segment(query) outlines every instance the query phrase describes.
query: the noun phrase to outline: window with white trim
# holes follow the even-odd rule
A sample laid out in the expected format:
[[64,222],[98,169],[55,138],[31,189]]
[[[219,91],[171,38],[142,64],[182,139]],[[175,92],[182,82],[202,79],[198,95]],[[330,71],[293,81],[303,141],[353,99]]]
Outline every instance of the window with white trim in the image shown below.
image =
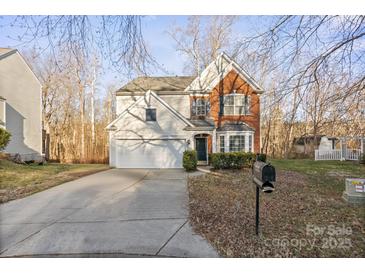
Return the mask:
[[229,151],[232,152],[244,151],[245,149],[245,135],[230,135],[229,138]]
[[147,108],[145,109],[146,113],[146,121],[156,121],[156,109],[154,108]]
[[246,115],[250,114],[250,111],[251,99],[249,95],[247,95],[232,93],[234,94],[225,95],[223,100],[224,108],[224,115]]
[[247,152],[253,152],[253,132],[240,132],[238,131],[234,132],[230,132],[228,131],[223,133],[223,132],[218,134],[217,139],[216,148],[217,146],[217,152],[236,152],[240,151]]
[[219,152],[225,152],[225,137],[224,135],[220,135],[219,138]]
[[197,99],[196,102],[196,115],[200,116],[201,115],[206,115],[206,101],[202,99]]
[[209,100],[207,100],[202,98],[198,98],[192,101],[192,115],[201,116],[205,116],[209,113],[210,109],[210,105]]
[[251,133],[248,137],[248,151],[251,152],[252,152],[252,137]]

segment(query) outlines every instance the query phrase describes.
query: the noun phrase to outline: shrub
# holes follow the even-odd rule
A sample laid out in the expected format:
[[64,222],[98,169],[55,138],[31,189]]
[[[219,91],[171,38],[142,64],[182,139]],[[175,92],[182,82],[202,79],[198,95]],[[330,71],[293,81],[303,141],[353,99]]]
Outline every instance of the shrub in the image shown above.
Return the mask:
[[183,153],[183,166],[186,171],[192,171],[196,170],[197,166],[197,161],[198,163],[197,156],[197,152],[194,150],[188,150]]
[[252,153],[238,152],[229,152],[227,153],[213,153],[210,155],[211,163],[214,169],[238,169],[242,168],[246,165],[250,165],[254,159],[254,154]]
[[365,164],[365,153],[363,153],[360,158],[360,162],[361,164]]
[[257,154],[256,155],[256,160],[264,162],[266,162],[267,156],[266,154],[259,153]]
[[2,128],[0,128],[0,151],[4,149],[6,147],[10,140],[11,134],[9,132]]

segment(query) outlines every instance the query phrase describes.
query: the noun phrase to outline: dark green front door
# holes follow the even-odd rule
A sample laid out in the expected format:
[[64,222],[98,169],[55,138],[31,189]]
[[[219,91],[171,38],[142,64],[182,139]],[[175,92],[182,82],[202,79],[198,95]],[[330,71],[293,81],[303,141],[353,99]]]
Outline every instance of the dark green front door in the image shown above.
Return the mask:
[[207,139],[205,138],[196,138],[196,149],[197,153],[198,161],[207,161]]

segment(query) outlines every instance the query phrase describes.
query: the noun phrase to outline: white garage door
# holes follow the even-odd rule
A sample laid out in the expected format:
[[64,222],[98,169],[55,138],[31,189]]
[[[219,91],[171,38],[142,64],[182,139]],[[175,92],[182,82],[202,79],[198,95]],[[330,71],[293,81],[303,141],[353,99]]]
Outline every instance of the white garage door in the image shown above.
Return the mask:
[[186,146],[185,140],[116,140],[116,167],[119,168],[182,168],[182,159]]

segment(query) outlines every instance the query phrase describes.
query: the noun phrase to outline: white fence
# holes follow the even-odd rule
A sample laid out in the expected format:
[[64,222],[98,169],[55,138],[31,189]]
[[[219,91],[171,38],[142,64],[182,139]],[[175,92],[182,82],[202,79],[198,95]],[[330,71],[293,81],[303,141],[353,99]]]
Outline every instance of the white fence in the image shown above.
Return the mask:
[[361,150],[359,149],[345,150],[344,152],[340,149],[336,149],[334,150],[325,150],[327,151],[321,150],[315,150],[315,160],[359,160],[361,154]]

